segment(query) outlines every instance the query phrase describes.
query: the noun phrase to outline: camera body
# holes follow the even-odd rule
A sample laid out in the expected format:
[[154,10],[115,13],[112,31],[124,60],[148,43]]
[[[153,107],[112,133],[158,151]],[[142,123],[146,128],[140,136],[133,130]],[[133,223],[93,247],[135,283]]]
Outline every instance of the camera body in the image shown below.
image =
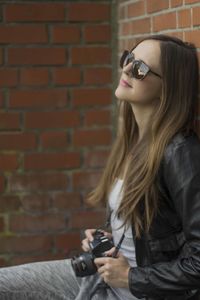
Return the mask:
[[91,251],[89,252],[85,252],[81,254],[78,256],[74,256],[71,261],[72,266],[75,273],[77,277],[83,277],[95,274],[97,272],[97,268],[94,262],[94,259],[98,257],[102,257],[104,256],[104,252],[109,250],[114,246],[112,241],[107,237],[104,235],[103,231],[99,230],[96,230],[93,241],[89,243]]

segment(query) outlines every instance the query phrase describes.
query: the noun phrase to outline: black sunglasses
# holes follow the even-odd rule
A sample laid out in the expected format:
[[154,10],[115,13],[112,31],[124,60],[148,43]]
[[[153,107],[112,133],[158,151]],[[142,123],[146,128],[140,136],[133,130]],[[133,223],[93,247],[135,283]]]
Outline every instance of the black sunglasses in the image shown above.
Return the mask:
[[132,63],[131,74],[133,78],[135,78],[139,80],[143,80],[147,75],[150,72],[156,76],[160,77],[158,78],[162,78],[160,75],[155,72],[151,70],[149,66],[145,64],[142,60],[135,60],[134,55],[135,54],[131,53],[127,50],[125,50],[122,55],[120,61],[120,67],[122,68],[129,64],[131,61]]

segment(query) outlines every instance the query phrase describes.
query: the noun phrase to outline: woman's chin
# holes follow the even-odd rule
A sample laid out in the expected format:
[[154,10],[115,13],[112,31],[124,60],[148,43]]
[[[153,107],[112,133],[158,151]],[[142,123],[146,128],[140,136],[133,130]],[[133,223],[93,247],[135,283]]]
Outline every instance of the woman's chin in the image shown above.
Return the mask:
[[115,96],[120,100],[126,100],[127,99],[127,95],[124,91],[119,85],[115,91]]

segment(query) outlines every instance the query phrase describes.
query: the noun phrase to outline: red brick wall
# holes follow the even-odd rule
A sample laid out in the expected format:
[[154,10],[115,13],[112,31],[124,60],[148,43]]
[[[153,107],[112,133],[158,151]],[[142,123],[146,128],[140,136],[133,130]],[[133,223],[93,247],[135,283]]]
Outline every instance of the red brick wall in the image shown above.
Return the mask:
[[70,256],[80,247],[80,230],[86,228],[101,225],[104,215],[103,211],[91,211],[84,203],[84,194],[95,186],[109,151],[112,138],[111,122],[112,104],[111,44],[112,46],[111,22],[112,1],[107,0],[103,1],[52,1],[1,1],[0,9],[0,136],[0,266],[30,261],[59,258]]
[[[132,48],[135,42],[141,38],[151,34],[162,33],[176,36],[186,41],[194,43],[198,49],[199,59],[200,57],[200,0],[131,0],[119,0],[118,10],[119,38],[119,56],[123,50]],[[199,135],[200,133],[200,116],[198,121],[199,127]]]

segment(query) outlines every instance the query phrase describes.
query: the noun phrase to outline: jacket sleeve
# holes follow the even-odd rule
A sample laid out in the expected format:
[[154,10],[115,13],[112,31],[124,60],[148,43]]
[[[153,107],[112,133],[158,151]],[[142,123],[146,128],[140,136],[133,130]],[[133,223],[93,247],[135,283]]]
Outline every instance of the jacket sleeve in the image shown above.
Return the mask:
[[147,267],[135,267],[130,269],[129,274],[129,287],[133,295],[139,298],[165,295],[186,293],[191,290],[195,290],[200,289],[200,144],[198,139],[193,137],[187,138],[184,142],[177,145],[170,145],[167,150],[165,155],[163,167],[163,176],[171,198],[174,203],[175,208],[181,220],[186,241],[179,255],[176,259],[169,262],[162,262],[153,264]]

